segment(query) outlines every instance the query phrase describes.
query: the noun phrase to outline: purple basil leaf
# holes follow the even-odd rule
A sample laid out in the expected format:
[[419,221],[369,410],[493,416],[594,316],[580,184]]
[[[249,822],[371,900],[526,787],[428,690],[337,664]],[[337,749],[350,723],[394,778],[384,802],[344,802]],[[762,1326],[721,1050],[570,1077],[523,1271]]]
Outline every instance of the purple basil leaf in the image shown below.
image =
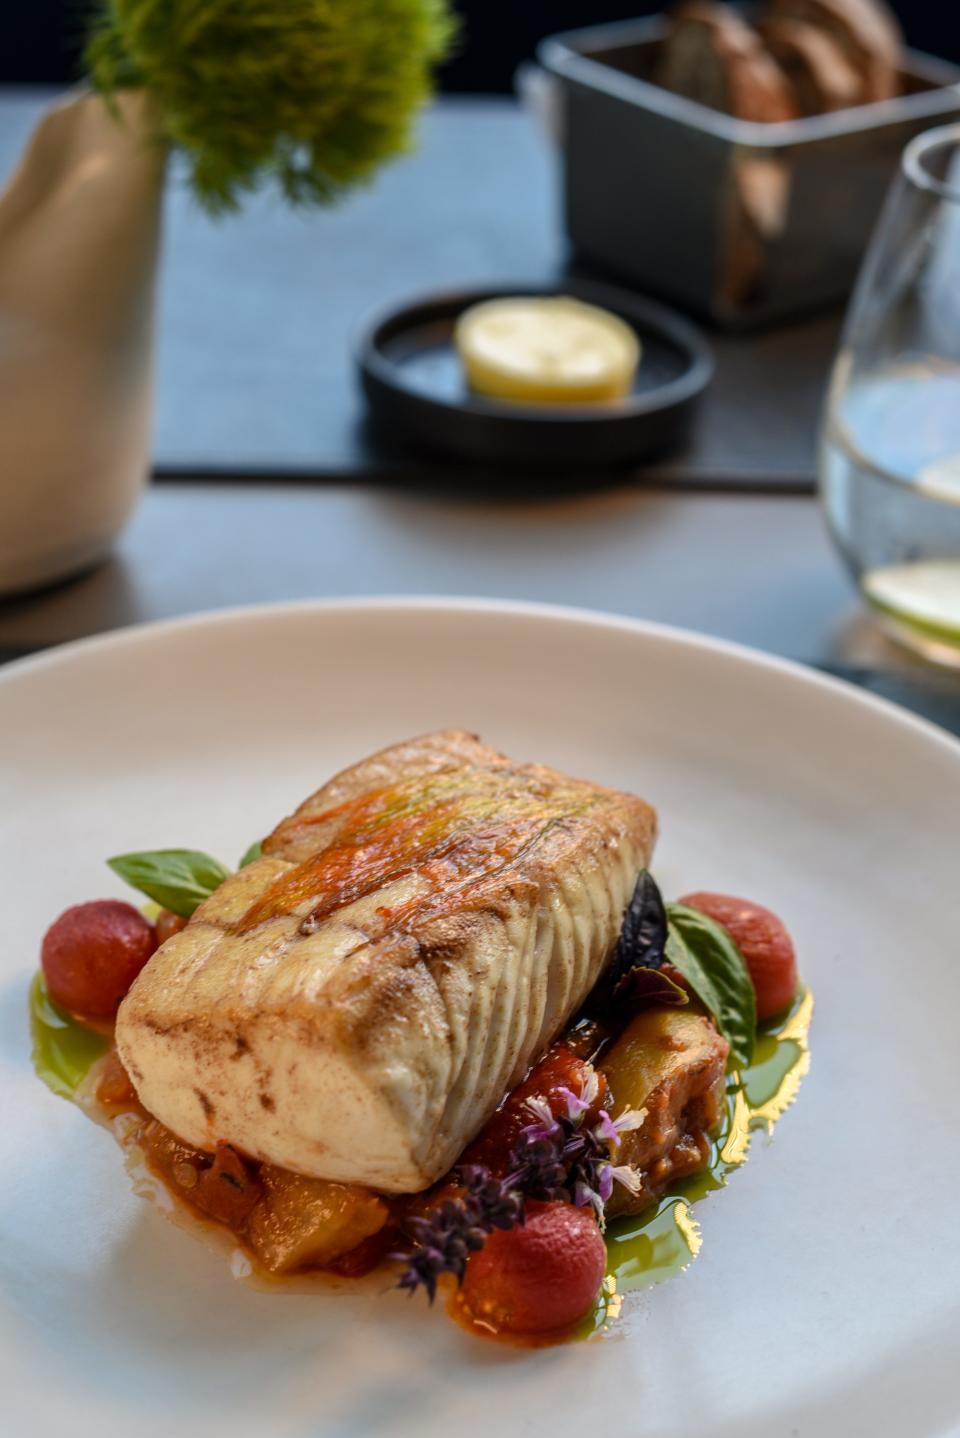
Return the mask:
[[660,890],[649,871],[642,870],[625,913],[622,928],[613,957],[586,1005],[587,1013],[598,1013],[617,1027],[636,1009],[653,1002],[682,1005],[689,1001],[685,991],[660,970],[664,962],[667,937],[667,916]]

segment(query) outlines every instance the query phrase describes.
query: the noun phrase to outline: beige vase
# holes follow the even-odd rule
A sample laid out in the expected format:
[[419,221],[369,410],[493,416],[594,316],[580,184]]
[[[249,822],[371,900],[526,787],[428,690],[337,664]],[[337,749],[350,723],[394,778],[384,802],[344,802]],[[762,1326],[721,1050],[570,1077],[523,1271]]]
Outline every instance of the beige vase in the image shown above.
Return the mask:
[[46,113],[33,133],[19,166],[0,196],[0,593],[16,592],[64,578],[93,564],[106,554],[135,507],[147,473],[151,413],[153,298],[166,155],[152,139],[147,101],[140,92],[128,92],[112,110],[98,97],[84,92],[70,97]]

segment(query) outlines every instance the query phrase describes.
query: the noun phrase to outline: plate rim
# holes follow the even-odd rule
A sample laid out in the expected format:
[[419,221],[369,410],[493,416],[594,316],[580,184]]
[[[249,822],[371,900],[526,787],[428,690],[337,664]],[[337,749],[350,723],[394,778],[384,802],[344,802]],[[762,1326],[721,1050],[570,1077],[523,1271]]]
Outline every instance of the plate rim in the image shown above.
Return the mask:
[[[2,690],[3,679],[11,669],[16,669],[11,678],[19,678],[28,685],[23,695],[27,706],[32,705],[42,685],[29,689],[33,674],[56,676],[58,664],[68,663],[77,667],[67,672],[67,683],[80,682],[91,670],[86,660],[105,661],[111,682],[123,681],[125,661],[131,657],[134,664],[141,664],[156,652],[164,663],[173,662],[179,644],[197,644],[201,650],[216,640],[217,635],[229,631],[231,663],[242,652],[244,633],[252,635],[252,646],[270,642],[277,634],[309,636],[311,622],[316,618],[318,630],[323,633],[335,630],[338,615],[345,615],[348,624],[355,623],[362,628],[368,620],[372,626],[392,621],[396,628],[412,634],[417,623],[436,623],[446,642],[455,640],[457,615],[476,616],[478,629],[485,619],[491,622],[484,626],[484,636],[496,636],[498,623],[505,631],[513,614],[531,622],[529,629],[521,629],[513,643],[518,652],[536,640],[540,623],[559,621],[554,636],[562,639],[568,634],[574,644],[590,645],[596,639],[598,660],[605,669],[610,664],[610,671],[619,683],[620,671],[615,662],[621,646],[628,651],[636,643],[649,645],[648,651],[656,664],[662,663],[667,666],[668,678],[674,663],[681,681],[689,676],[699,654],[706,660],[716,656],[718,663],[713,677],[723,683],[723,670],[728,670],[727,659],[733,664],[745,664],[745,669],[728,669],[731,676],[739,675],[747,690],[754,679],[762,693],[763,671],[767,671],[773,682],[786,688],[789,702],[791,684],[813,684],[815,689],[827,689],[842,701],[843,693],[849,701],[851,686],[809,670],[804,666],[737,643],[674,626],[583,608],[522,601],[477,599],[442,596],[370,596],[359,599],[307,600],[284,601],[208,610],[132,625],[56,646],[40,654],[26,657],[0,669],[0,709],[6,693],[16,702],[16,689]],[[848,1384],[860,1382],[859,1372],[847,1359],[835,1372],[822,1357],[819,1364],[830,1380],[821,1388],[825,1397],[821,1408],[800,1386],[790,1388],[787,1401],[777,1395],[767,1386],[762,1402],[754,1401],[736,1411],[725,1398],[719,1407],[719,1415],[710,1425],[711,1432],[716,1431],[715,1438],[723,1438],[736,1431],[749,1431],[754,1437],[782,1424],[785,1432],[790,1425],[787,1420],[795,1415],[802,1425],[811,1422],[816,1429],[818,1420],[838,1438],[844,1430],[844,1398],[849,1402]],[[168,1349],[161,1348],[164,1359],[162,1364],[144,1368],[137,1352],[132,1355],[130,1370],[137,1378],[137,1406],[123,1404],[123,1397],[105,1385],[91,1391],[90,1404],[104,1438],[124,1431],[126,1406],[153,1435],[154,1416],[150,1409],[151,1383],[168,1380],[172,1367]],[[268,1390],[275,1396],[274,1421],[278,1429],[294,1431],[298,1424],[311,1423],[320,1431],[330,1424],[337,1426],[339,1411],[323,1398],[322,1389],[316,1391],[312,1377],[309,1404],[303,1397],[303,1390],[298,1385],[303,1368],[295,1365],[281,1368],[282,1386]],[[550,1386],[551,1376],[538,1371],[528,1378],[524,1372],[523,1383],[517,1387],[518,1405],[516,1411],[511,1408],[512,1399],[507,1403],[505,1423],[501,1424],[509,1438],[519,1438],[520,1431],[531,1422],[530,1413],[543,1410],[543,1394]],[[854,690],[852,696],[869,710],[881,709],[880,723],[884,714],[900,728],[887,730],[887,739],[892,745],[903,726],[931,731],[935,740],[946,739],[949,752],[944,755],[948,764],[951,753],[956,761],[960,756],[960,745],[925,721],[915,721],[909,713],[867,694]],[[465,1411],[461,1402],[459,1384],[469,1380],[468,1398],[473,1395],[472,1402],[486,1380],[483,1374],[484,1353],[451,1353],[451,1370],[456,1381],[450,1391],[453,1395],[448,1406],[457,1413]],[[644,1343],[640,1303],[635,1303],[633,1320],[624,1324],[614,1337],[620,1341],[595,1349],[596,1355],[607,1355],[599,1359],[597,1373],[605,1380],[614,1371],[606,1364],[615,1363],[617,1351],[627,1355],[628,1362],[637,1351],[635,1345]],[[74,1369],[57,1365],[54,1370],[57,1380],[50,1386],[54,1396],[49,1405],[52,1420],[45,1403],[41,1416],[34,1413],[35,1424],[46,1434],[48,1424],[53,1435],[59,1408],[66,1409],[76,1391],[76,1380],[65,1382],[63,1374],[73,1375]],[[183,1387],[187,1397],[179,1400],[174,1416],[189,1430],[201,1419],[204,1411],[202,1404],[206,1391],[193,1378]],[[901,1412],[907,1410],[916,1380],[907,1363],[899,1362],[895,1366],[889,1400]],[[878,1372],[886,1350],[878,1341],[870,1341],[859,1349],[863,1362],[863,1371],[869,1375]],[[669,1428],[676,1438],[682,1433],[693,1432],[697,1425],[681,1410],[664,1410],[663,1431]],[[349,1416],[361,1411],[354,1400],[354,1394],[362,1390],[362,1375],[351,1366],[346,1371],[349,1382],[350,1405],[344,1403],[343,1412]],[[389,1341],[391,1330],[389,1314],[382,1324],[378,1314],[373,1320],[374,1351],[379,1354]],[[940,1433],[942,1416],[936,1406],[929,1402],[924,1410],[923,1432],[930,1438]],[[630,1402],[643,1402],[643,1382],[636,1382],[615,1412],[622,1417],[630,1412]],[[19,1342],[25,1323],[16,1305],[13,1310],[15,1317],[10,1333],[12,1354],[19,1354]],[[867,1398],[860,1398],[852,1418],[869,1421],[877,1413]],[[186,1237],[174,1233],[170,1239],[178,1254],[183,1248],[183,1272],[188,1266],[190,1245]],[[20,1411],[17,1403],[30,1401],[30,1389],[24,1397],[19,1385],[11,1388],[11,1411],[16,1419]],[[24,1351],[30,1361],[32,1373],[34,1362],[50,1359],[33,1342],[24,1345]],[[749,1228],[743,1221],[742,1212],[736,1223],[736,1253],[740,1252],[741,1241],[748,1242]],[[791,1163],[789,1172],[801,1172],[805,1145],[795,1140],[789,1147],[799,1155],[796,1165]],[[446,1351],[442,1348],[444,1325],[440,1325],[436,1342],[431,1337],[428,1355]],[[395,1419],[395,1405],[392,1414],[382,1420],[382,1425],[392,1433],[395,1426],[406,1432],[406,1426]],[[420,1423],[432,1432],[436,1422],[428,1409],[420,1410]],[[68,1350],[82,1360],[93,1352],[87,1343]],[[100,1328],[93,1329],[98,1351],[103,1352],[104,1333]],[[780,1190],[775,1176],[766,1180],[767,1191],[775,1194]],[[447,1400],[444,1391],[439,1392],[437,1412],[446,1412]],[[827,1058],[829,1051],[824,1034],[818,1044],[817,1051]],[[260,1413],[257,1428],[263,1421],[263,1404],[250,1404],[255,1416]],[[710,1237],[706,1258],[721,1247],[719,1242]],[[114,1173],[113,1183],[122,1175],[115,1167],[116,1154],[111,1154],[109,1162]],[[345,1309],[346,1331],[353,1334],[356,1326]],[[918,1323],[908,1331],[912,1340],[915,1335],[923,1336],[922,1326]],[[821,712],[826,720],[831,713],[828,692],[824,701],[828,707]],[[582,1427],[583,1414],[574,1412],[571,1431],[578,1421]],[[213,1369],[215,1373],[228,1373],[225,1361]],[[952,766],[945,776],[950,782],[958,770]],[[161,1271],[155,1263],[147,1269],[149,1276]],[[929,1298],[922,1309],[927,1318],[931,1310]],[[623,679],[623,683],[636,683],[628,671]],[[337,1315],[328,1321],[343,1325],[345,1320]],[[750,1212],[749,1195],[745,1194],[744,1210]],[[320,1316],[321,1331],[325,1331],[327,1316]],[[387,1386],[385,1402],[391,1400],[392,1388]],[[712,1399],[714,1392],[712,1382],[705,1391]],[[812,694],[810,708],[815,711],[817,697]],[[169,1310],[175,1314],[183,1305],[178,1297],[176,1308]],[[722,1295],[723,1290],[713,1286],[710,1293]],[[738,1204],[730,1203],[731,1221]],[[911,751],[907,746],[904,762],[909,762]],[[669,1291],[679,1293],[679,1285],[671,1285]],[[912,1430],[907,1427],[896,1430],[902,1435]],[[141,1371],[147,1373],[147,1383],[139,1378]],[[800,1109],[805,1112],[808,1108],[801,1097]],[[817,1112],[815,1101],[809,1108],[812,1115]],[[112,1278],[106,1293],[115,1291]],[[245,1322],[241,1331],[245,1333],[252,1323]],[[654,1430],[650,1424],[651,1431],[662,1432],[659,1422]],[[120,1268],[120,1277],[126,1282],[126,1273]],[[939,743],[933,753],[934,759],[940,751]],[[670,1298],[662,1296],[662,1301],[669,1305]],[[230,1408],[231,1417],[240,1409]],[[909,747],[909,734],[904,734],[905,741]],[[850,722],[850,730],[855,731],[856,725]],[[317,1391],[321,1392],[320,1399],[314,1397]],[[84,1142],[84,1136],[78,1134],[79,1141]],[[392,1381],[393,1370],[387,1370]],[[294,1343],[291,1352],[298,1352]],[[431,1382],[431,1391],[438,1391]],[[736,687],[732,685],[732,691],[736,696]],[[715,1217],[711,1211],[711,1225]],[[365,1422],[358,1425],[365,1430]]]
[[771,670],[796,683],[806,684],[882,718],[936,745],[947,757],[960,764],[960,739],[940,726],[894,702],[863,689],[837,676],[822,673],[806,663],[702,631],[601,609],[548,602],[463,595],[401,594],[367,595],[268,601],[200,610],[127,624],[99,633],[63,641],[0,665],[0,697],[8,685],[78,655],[95,654],[138,644],[145,637],[194,631],[224,623],[235,625],[259,617],[278,619],[285,615],[386,612],[401,613],[457,612],[575,623],[586,629],[611,629],[691,650],[706,649],[759,669]]

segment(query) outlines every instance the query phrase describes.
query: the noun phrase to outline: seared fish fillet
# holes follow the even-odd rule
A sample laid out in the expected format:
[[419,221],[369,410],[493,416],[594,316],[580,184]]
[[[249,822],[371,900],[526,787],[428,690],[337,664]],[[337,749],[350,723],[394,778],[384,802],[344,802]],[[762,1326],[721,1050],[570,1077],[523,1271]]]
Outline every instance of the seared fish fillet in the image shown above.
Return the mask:
[[145,1108],[185,1142],[205,1149],[224,1138],[250,1156],[311,1176],[363,1184],[388,1192],[416,1192],[439,1178],[585,998],[612,952],[639,870],[649,862],[656,829],[656,813],[640,800],[534,765],[518,765],[464,732],[448,730],[390,748],[335,777],[273,831],[258,860],[225,882],[152,957],[119,1009],[118,1049]]

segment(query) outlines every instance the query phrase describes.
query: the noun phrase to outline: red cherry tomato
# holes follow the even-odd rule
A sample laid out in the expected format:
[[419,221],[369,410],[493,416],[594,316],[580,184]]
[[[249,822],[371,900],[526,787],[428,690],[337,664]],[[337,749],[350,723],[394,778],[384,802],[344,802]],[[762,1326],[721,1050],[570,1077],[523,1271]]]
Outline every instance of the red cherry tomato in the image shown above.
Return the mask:
[[155,921],[156,942],[158,947],[175,934],[181,931],[186,927],[187,919],[167,909],[161,909]]
[[462,1155],[460,1164],[478,1164],[487,1167],[495,1177],[503,1177],[510,1171],[512,1151],[522,1129],[534,1121],[526,1103],[532,1097],[545,1099],[555,1116],[566,1112],[567,1102],[560,1089],[566,1088],[579,1095],[592,1075],[598,1080],[597,1099],[593,1109],[598,1117],[608,1089],[603,1075],[595,1072],[590,1064],[578,1057],[562,1043],[558,1041],[510,1094]]
[[787,1008],[795,996],[798,980],[794,947],[786,927],[774,913],[757,903],[727,895],[698,892],[683,897],[680,902],[707,915],[727,931],[739,948],[748,967],[756,995],[758,1020],[767,1019]]
[[49,993],[57,1004],[82,1017],[110,1018],[156,947],[156,935],[152,926],[136,908],[124,902],[105,900],[86,903],[66,910],[47,931],[42,944],[41,961]]
[[606,1263],[606,1249],[592,1210],[564,1204],[528,1202],[525,1225],[492,1232],[483,1248],[469,1258],[460,1296],[470,1318],[509,1333],[539,1333],[568,1327],[588,1313],[602,1285]]

